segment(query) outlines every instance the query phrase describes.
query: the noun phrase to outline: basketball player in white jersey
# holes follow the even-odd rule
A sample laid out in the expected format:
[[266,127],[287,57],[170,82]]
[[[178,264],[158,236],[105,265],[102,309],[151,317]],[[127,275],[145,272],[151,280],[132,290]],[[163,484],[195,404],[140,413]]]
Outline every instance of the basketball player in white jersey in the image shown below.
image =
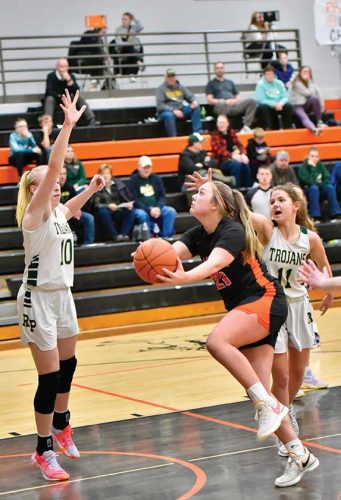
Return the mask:
[[67,90],[60,105],[64,112],[64,123],[55,143],[47,166],[39,166],[23,174],[20,183],[16,215],[18,223],[23,232],[25,255],[25,268],[22,285],[17,297],[19,326],[22,341],[29,345],[38,373],[38,385],[34,400],[35,417],[38,437],[36,449],[32,457],[33,462],[38,466],[46,480],[66,480],[70,476],[58,464],[53,448],[53,441],[62,453],[70,458],[79,458],[79,453],[71,437],[72,432],[69,422],[70,414],[68,407],[70,388],[77,361],[75,355],[75,348],[78,329],[76,312],[70,288],[73,284],[74,261],[73,236],[67,221],[77,212],[92,195],[104,186],[102,177],[96,174],[85,191],[70,200],[64,205],[60,204],[60,195],[59,174],[62,169],[70,135],[73,127],[85,110],[85,105],[78,112],[76,105],[79,95],[78,91],[72,101]]

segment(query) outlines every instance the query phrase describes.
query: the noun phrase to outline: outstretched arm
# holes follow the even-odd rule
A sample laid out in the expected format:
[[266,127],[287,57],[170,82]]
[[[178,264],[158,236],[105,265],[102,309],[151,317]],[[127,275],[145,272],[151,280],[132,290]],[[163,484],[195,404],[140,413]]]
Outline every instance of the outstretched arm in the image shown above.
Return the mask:
[[91,196],[104,187],[104,180],[102,176],[98,174],[96,174],[91,181],[88,187],[76,196],[67,201],[64,206],[65,208],[65,215],[68,220],[73,217],[75,213],[81,209],[85,203],[89,200]]
[[[47,171],[34,194],[27,208],[25,215],[25,223],[35,227],[39,227],[43,221],[47,219],[51,211],[51,197],[64,162],[65,155],[72,129],[83,113],[86,107],[85,105],[78,111],[76,107],[79,95],[78,90],[73,100],[71,98],[67,89],[62,97],[62,104],[59,105],[64,110],[64,121],[63,126],[57,138],[52,150],[47,169]],[[29,221],[30,217],[35,221]]]

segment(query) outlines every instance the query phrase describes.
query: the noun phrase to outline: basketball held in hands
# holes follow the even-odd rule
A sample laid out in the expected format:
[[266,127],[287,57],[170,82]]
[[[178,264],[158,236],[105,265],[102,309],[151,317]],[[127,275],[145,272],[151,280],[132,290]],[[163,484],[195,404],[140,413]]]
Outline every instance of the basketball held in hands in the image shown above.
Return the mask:
[[139,277],[146,282],[151,283],[158,283],[157,275],[163,275],[162,269],[165,268],[173,272],[177,269],[177,255],[174,249],[170,243],[160,238],[151,238],[140,244],[134,255],[134,264],[135,270]]

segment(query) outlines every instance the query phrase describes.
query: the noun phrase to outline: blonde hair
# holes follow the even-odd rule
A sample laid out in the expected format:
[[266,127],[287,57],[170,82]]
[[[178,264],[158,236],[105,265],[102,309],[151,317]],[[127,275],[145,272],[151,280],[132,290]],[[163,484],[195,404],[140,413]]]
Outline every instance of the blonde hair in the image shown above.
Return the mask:
[[226,218],[230,218],[240,222],[244,227],[246,235],[246,241],[245,250],[243,253],[243,259],[244,265],[250,258],[254,258],[256,257],[261,259],[263,251],[263,247],[256,234],[251,221],[249,209],[242,194],[239,191],[231,189],[228,185],[218,181],[212,182],[213,188],[213,199],[219,206],[222,216]]
[[112,169],[111,165],[107,164],[103,164],[99,166],[98,170],[98,174],[102,175],[104,171],[109,170],[111,175],[112,175]]
[[16,219],[19,227],[21,227],[23,218],[27,207],[31,201],[32,195],[30,188],[31,185],[37,185],[39,182],[39,174],[48,167],[45,165],[41,165],[36,167],[29,171],[24,172],[21,178],[20,182],[17,202],[16,213]]
[[263,128],[259,127],[258,127],[253,130],[254,138],[264,138],[265,134],[265,132]]
[[313,222],[310,218],[308,214],[307,207],[307,202],[303,190],[297,185],[290,183],[283,185],[277,185],[272,189],[272,193],[279,190],[286,192],[292,201],[300,203],[300,207],[297,212],[295,221],[297,225],[303,226],[307,228],[312,231],[316,232]]

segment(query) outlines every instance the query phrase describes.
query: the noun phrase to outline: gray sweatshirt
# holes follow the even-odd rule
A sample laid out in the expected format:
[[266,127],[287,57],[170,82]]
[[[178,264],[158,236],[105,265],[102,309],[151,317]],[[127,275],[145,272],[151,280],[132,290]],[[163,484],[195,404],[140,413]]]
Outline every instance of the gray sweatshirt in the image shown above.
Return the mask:
[[168,86],[165,82],[157,88],[156,95],[156,102],[157,112],[160,113],[163,111],[172,111],[175,109],[181,109],[184,105],[184,101],[191,103],[195,100],[195,96],[183,85],[178,82],[173,86]]
[[321,93],[317,85],[311,80],[308,82],[308,86],[306,86],[301,82],[298,79],[292,86],[289,91],[289,102],[293,105],[300,106],[304,105],[308,97],[313,96],[318,97],[322,104]]

